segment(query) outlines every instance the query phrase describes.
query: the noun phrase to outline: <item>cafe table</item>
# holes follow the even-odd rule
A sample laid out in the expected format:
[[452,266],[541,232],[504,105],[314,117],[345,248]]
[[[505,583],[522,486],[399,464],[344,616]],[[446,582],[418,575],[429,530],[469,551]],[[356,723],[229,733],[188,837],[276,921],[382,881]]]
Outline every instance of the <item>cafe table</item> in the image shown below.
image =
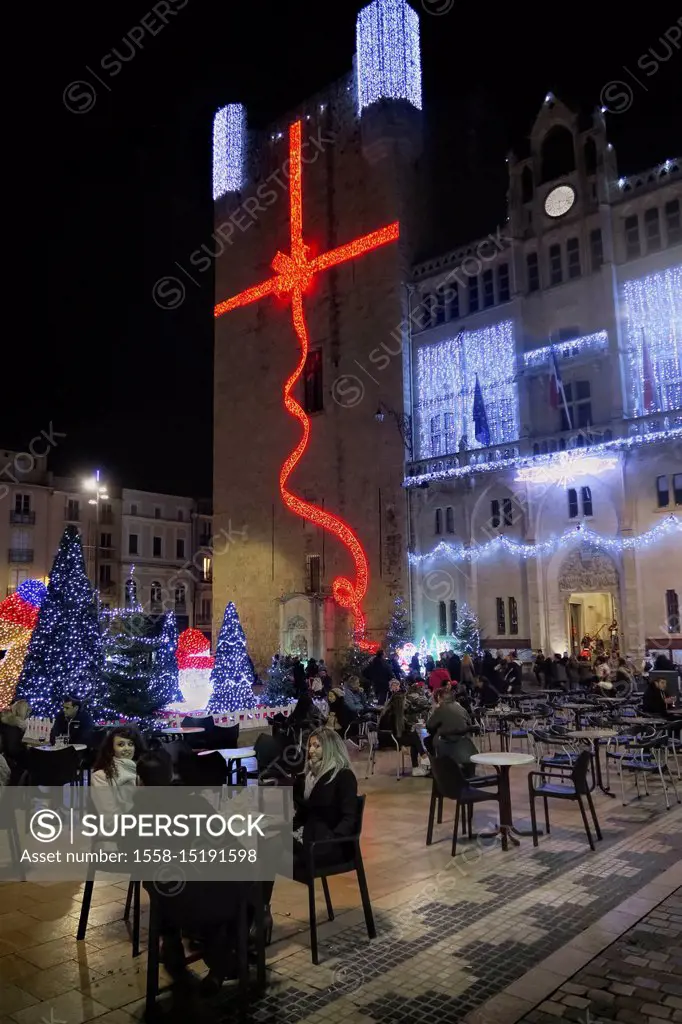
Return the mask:
[[211,751],[207,750],[199,752],[199,756],[204,756],[208,754],[217,752],[224,758],[227,764],[228,775],[231,780],[234,773],[238,783],[242,779],[241,785],[246,785],[246,769],[242,770],[241,764],[242,760],[256,757],[256,752],[254,747],[246,747],[220,749],[217,751]]
[[69,746],[74,748],[78,753],[88,749],[86,744],[76,743],[66,743],[61,745],[42,744],[34,746],[33,749],[48,751],[54,751],[62,749]]
[[619,734],[616,729],[603,728],[592,728],[590,729],[568,731],[567,736],[573,740],[585,740],[589,741],[591,751],[595,768],[595,780],[597,785],[601,791],[612,798],[615,798],[615,794],[611,792],[609,788],[605,786],[603,780],[599,750],[599,741],[611,739]]
[[159,731],[165,735],[182,735],[197,734],[205,732],[205,727],[168,727]]
[[483,838],[500,835],[503,850],[507,850],[509,839],[516,846],[520,845],[517,836],[532,835],[532,831],[520,831],[513,824],[510,783],[510,768],[536,764],[533,755],[513,752],[490,752],[474,754],[470,759],[472,763],[495,768],[499,778],[498,785],[500,816],[500,823],[494,832],[478,834]]
[[584,703],[561,703],[560,710],[575,711],[575,716],[576,730],[580,730],[582,724],[581,719],[581,715],[591,711],[593,714],[597,709],[595,705],[586,702]]

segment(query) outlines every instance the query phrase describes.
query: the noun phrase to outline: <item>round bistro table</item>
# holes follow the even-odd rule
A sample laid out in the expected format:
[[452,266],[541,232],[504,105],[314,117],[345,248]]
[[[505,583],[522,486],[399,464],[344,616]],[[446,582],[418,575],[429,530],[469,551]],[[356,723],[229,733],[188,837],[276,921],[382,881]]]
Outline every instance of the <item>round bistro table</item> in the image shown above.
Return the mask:
[[491,752],[471,755],[471,763],[479,764],[495,768],[499,777],[498,790],[499,794],[500,822],[495,832],[481,835],[486,836],[500,835],[503,850],[507,850],[509,839],[516,846],[520,845],[517,836],[532,835],[531,831],[520,831],[514,826],[512,812],[510,784],[510,771],[512,767],[534,764],[536,759],[531,755],[513,752]]

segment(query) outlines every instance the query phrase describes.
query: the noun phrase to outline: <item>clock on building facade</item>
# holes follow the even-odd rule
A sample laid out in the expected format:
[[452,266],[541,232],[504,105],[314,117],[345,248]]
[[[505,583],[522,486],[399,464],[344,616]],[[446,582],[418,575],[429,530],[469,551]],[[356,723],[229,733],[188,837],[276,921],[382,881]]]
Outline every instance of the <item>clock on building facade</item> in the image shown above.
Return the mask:
[[569,185],[559,185],[551,190],[546,196],[544,204],[544,208],[546,215],[552,218],[558,218],[563,216],[568,213],[574,204],[576,197],[575,190]]

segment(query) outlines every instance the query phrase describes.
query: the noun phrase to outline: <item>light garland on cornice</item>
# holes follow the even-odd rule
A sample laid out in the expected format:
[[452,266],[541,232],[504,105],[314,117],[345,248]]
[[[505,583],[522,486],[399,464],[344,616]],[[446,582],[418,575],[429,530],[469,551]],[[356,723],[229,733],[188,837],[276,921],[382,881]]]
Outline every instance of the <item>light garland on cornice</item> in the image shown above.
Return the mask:
[[573,452],[558,452],[552,461],[539,466],[535,465],[519,468],[514,482],[520,483],[541,484],[554,483],[565,486],[572,482],[578,477],[587,475],[596,476],[617,468],[619,464],[619,456],[597,456],[584,453],[581,459],[573,457]]
[[604,352],[608,350],[608,332],[604,330],[598,332],[534,349],[523,354],[523,362],[526,369],[539,367],[549,362],[550,355],[553,348],[559,360],[569,359],[585,352]]
[[676,531],[682,533],[682,520],[671,513],[667,518],[638,537],[615,538],[603,536],[581,525],[566,531],[562,534],[537,544],[533,543],[520,542],[502,535],[484,544],[468,547],[462,544],[457,545],[442,541],[431,551],[421,555],[410,553],[408,559],[411,565],[418,565],[425,561],[439,557],[454,563],[473,562],[501,551],[526,559],[552,553],[562,547],[577,543],[586,544],[613,553],[619,553],[625,550],[636,549],[649,546],[666,535]]
[[[404,488],[414,488],[433,482],[470,476],[480,473],[492,472],[525,466],[540,466],[548,464],[557,457],[558,452],[539,455],[518,454],[485,462],[477,462],[463,466],[457,465],[439,469],[404,478],[403,484]],[[636,434],[574,449],[566,453],[576,459],[589,458],[619,451],[626,451],[653,443],[659,443],[682,439],[682,425],[646,434]],[[476,455],[475,451],[468,451],[466,455]],[[456,459],[455,454],[447,458]]]

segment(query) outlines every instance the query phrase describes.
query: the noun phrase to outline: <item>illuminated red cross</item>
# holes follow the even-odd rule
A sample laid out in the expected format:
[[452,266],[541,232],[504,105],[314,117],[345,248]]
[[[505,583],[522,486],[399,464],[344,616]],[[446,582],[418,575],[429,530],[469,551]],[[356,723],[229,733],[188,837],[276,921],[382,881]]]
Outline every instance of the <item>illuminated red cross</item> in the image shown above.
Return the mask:
[[291,395],[291,391],[303,371],[309,347],[308,335],[303,305],[303,293],[309,289],[316,274],[399,239],[399,222],[393,223],[313,258],[309,258],[310,248],[303,240],[303,213],[301,148],[302,125],[300,121],[292,124],[289,129],[290,183],[290,253],[277,252],[271,265],[276,275],[215,306],[215,317],[270,295],[290,297],[294,327],[300,343],[300,359],[297,367],[284,385],[284,404],[287,411],[299,420],[303,428],[303,437],[285,461],[280,472],[280,491],[285,505],[296,514],[331,532],[347,547],[354,561],[356,578],[354,582],[341,575],[333,581],[333,594],[338,604],[353,613],[355,642],[364,650],[374,650],[378,646],[365,639],[365,617],[361,606],[367,590],[369,577],[367,555],[351,527],[338,517],[313,504],[303,501],[286,489],[287,479],[301,458],[308,444],[310,432],[310,421],[304,410]]

